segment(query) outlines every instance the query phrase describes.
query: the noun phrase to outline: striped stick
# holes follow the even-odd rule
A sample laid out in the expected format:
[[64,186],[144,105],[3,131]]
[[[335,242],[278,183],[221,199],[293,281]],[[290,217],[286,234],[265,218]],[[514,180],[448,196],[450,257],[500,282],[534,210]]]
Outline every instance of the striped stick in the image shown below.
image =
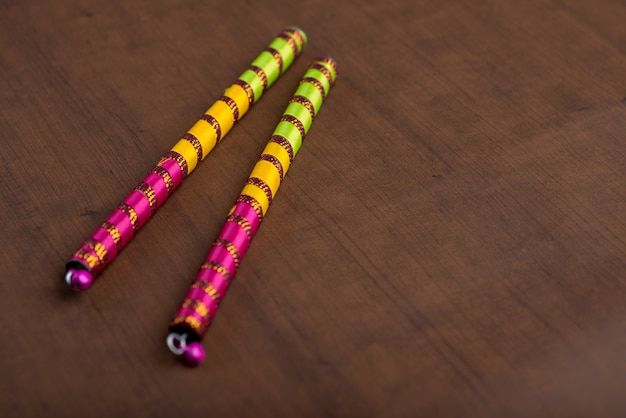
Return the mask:
[[290,27],[280,32],[264,51],[255,59],[247,70],[225,92],[157,164],[71,257],[66,266],[67,271],[65,278],[68,285],[77,290],[89,289],[93,281],[130,241],[185,179],[224,137],[234,125],[263,94],[290,66],[308,42],[305,33],[298,28]]
[[170,324],[170,332],[166,341],[173,354],[181,355],[187,363],[194,366],[200,364],[204,357],[204,350],[200,342],[206,333],[231,282],[290,166],[337,76],[337,66],[332,58],[321,57],[314,60],[307,70],[295,93],[244,186],[242,191],[231,210],[221,231],[216,239],[181,305]]

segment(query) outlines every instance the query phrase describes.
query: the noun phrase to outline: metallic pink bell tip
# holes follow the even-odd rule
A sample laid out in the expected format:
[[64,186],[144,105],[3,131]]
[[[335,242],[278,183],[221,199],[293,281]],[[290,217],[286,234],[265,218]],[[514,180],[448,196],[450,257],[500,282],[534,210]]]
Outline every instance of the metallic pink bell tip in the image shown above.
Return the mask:
[[194,342],[186,346],[182,357],[184,361],[188,366],[195,367],[199,366],[205,358],[205,352],[203,346],[198,342]]
[[205,358],[205,352],[203,346],[198,341],[187,343],[188,333],[179,334],[175,332],[172,332],[167,336],[166,341],[167,345],[171,352],[176,355],[181,357],[186,365],[194,367],[199,366]]
[[67,270],[65,277],[66,282],[73,290],[85,290],[91,287],[93,280],[92,274],[88,270],[71,268]]

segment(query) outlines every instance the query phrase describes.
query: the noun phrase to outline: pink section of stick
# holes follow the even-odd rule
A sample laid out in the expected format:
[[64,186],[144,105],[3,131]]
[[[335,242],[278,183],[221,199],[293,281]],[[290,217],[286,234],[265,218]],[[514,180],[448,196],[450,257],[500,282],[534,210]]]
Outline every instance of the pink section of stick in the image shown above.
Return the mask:
[[126,214],[118,209],[116,209],[109,217],[106,221],[114,225],[118,228],[120,235],[120,250],[126,246],[130,241],[134,235],[132,224],[130,220]]
[[117,254],[117,246],[114,241],[109,232],[101,227],[99,227],[93,234],[91,238],[101,243],[105,248],[107,252],[107,263],[112,262],[115,258]]
[[168,192],[167,187],[162,177],[155,173],[150,173],[143,181],[150,186],[154,191],[156,195],[157,199],[157,207],[159,207],[167,200],[168,196]]
[[[183,317],[192,317],[197,319],[203,324],[205,329],[208,327],[209,323],[209,319],[201,315],[193,309],[191,308],[186,307],[182,307],[177,311],[176,316]],[[199,336],[202,337],[202,335]]]
[[213,246],[210,251],[204,263],[213,261],[218,263],[222,265],[227,269],[229,273],[231,278],[236,274],[237,268],[234,259],[230,253],[226,248],[217,246]]
[[215,302],[211,296],[201,289],[195,288],[191,288],[188,293],[185,299],[188,300],[194,300],[202,302],[207,308],[208,312],[208,316],[209,320],[213,318],[218,310],[218,306]]
[[243,228],[236,223],[231,221],[227,221],[220,232],[219,237],[228,241],[232,242],[238,250],[240,257],[243,258],[250,244],[250,240],[248,237],[248,235]]
[[203,269],[196,275],[195,282],[201,281],[211,283],[221,297],[225,295],[229,287],[229,282],[220,274],[216,271],[211,269]]
[[180,166],[174,161],[170,159],[165,160],[158,164],[167,171],[172,179],[173,184],[172,191],[176,189],[182,182],[183,178],[182,172]]
[[247,203],[243,202],[237,202],[234,207],[233,212],[247,219],[251,227],[252,237],[255,234],[259,227],[261,222],[260,222],[256,212],[252,206]]
[[[93,274],[97,274],[102,271],[105,266],[105,264],[104,260],[101,260],[91,272]],[[99,258],[95,251],[93,250],[88,246],[84,244],[79,248],[89,253],[94,257],[99,260]],[[81,265],[82,264],[87,265],[85,261],[82,258],[78,257],[74,254],[70,257],[70,261],[71,260],[79,261]]]
[[139,227],[142,227],[150,219],[151,215],[151,211],[149,203],[147,198],[140,192],[134,189],[124,200],[124,202],[133,208],[137,214],[139,222]]

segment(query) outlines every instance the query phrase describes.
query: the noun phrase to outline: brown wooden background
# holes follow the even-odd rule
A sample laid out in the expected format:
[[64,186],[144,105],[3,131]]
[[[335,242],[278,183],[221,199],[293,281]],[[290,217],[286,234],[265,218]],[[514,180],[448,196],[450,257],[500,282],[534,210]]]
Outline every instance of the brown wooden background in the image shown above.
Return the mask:
[[[500,1],[495,0],[277,1],[20,1],[0,1],[0,222],[2,226],[0,269],[0,417],[133,416],[332,417],[623,417],[626,410],[626,23],[626,5],[622,0]],[[309,61],[320,53],[334,56],[342,72],[253,244],[204,344],[208,359],[198,370],[183,367],[165,348],[166,327]],[[291,69],[213,152],[87,293],[71,293],[62,282],[65,260],[283,27],[297,24],[309,34],[310,45]]]

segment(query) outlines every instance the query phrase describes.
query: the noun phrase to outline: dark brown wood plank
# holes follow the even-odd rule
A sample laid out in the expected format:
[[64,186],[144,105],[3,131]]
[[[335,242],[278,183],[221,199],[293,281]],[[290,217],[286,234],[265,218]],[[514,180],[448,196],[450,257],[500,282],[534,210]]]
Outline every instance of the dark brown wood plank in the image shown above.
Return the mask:
[[[623,144],[626,119],[626,6],[623,1],[486,1],[286,2],[90,1],[86,0],[0,2],[0,188],[1,247],[0,416],[262,416],[403,416],[620,417],[626,409],[626,201],[626,155]],[[338,60],[341,74],[272,206],[204,343],[208,358],[200,368],[189,370],[172,357],[163,344],[168,324],[310,59],[324,53]],[[311,41],[303,55],[181,187],[87,293],[72,293],[62,283],[65,259],[285,25],[302,26]]]

